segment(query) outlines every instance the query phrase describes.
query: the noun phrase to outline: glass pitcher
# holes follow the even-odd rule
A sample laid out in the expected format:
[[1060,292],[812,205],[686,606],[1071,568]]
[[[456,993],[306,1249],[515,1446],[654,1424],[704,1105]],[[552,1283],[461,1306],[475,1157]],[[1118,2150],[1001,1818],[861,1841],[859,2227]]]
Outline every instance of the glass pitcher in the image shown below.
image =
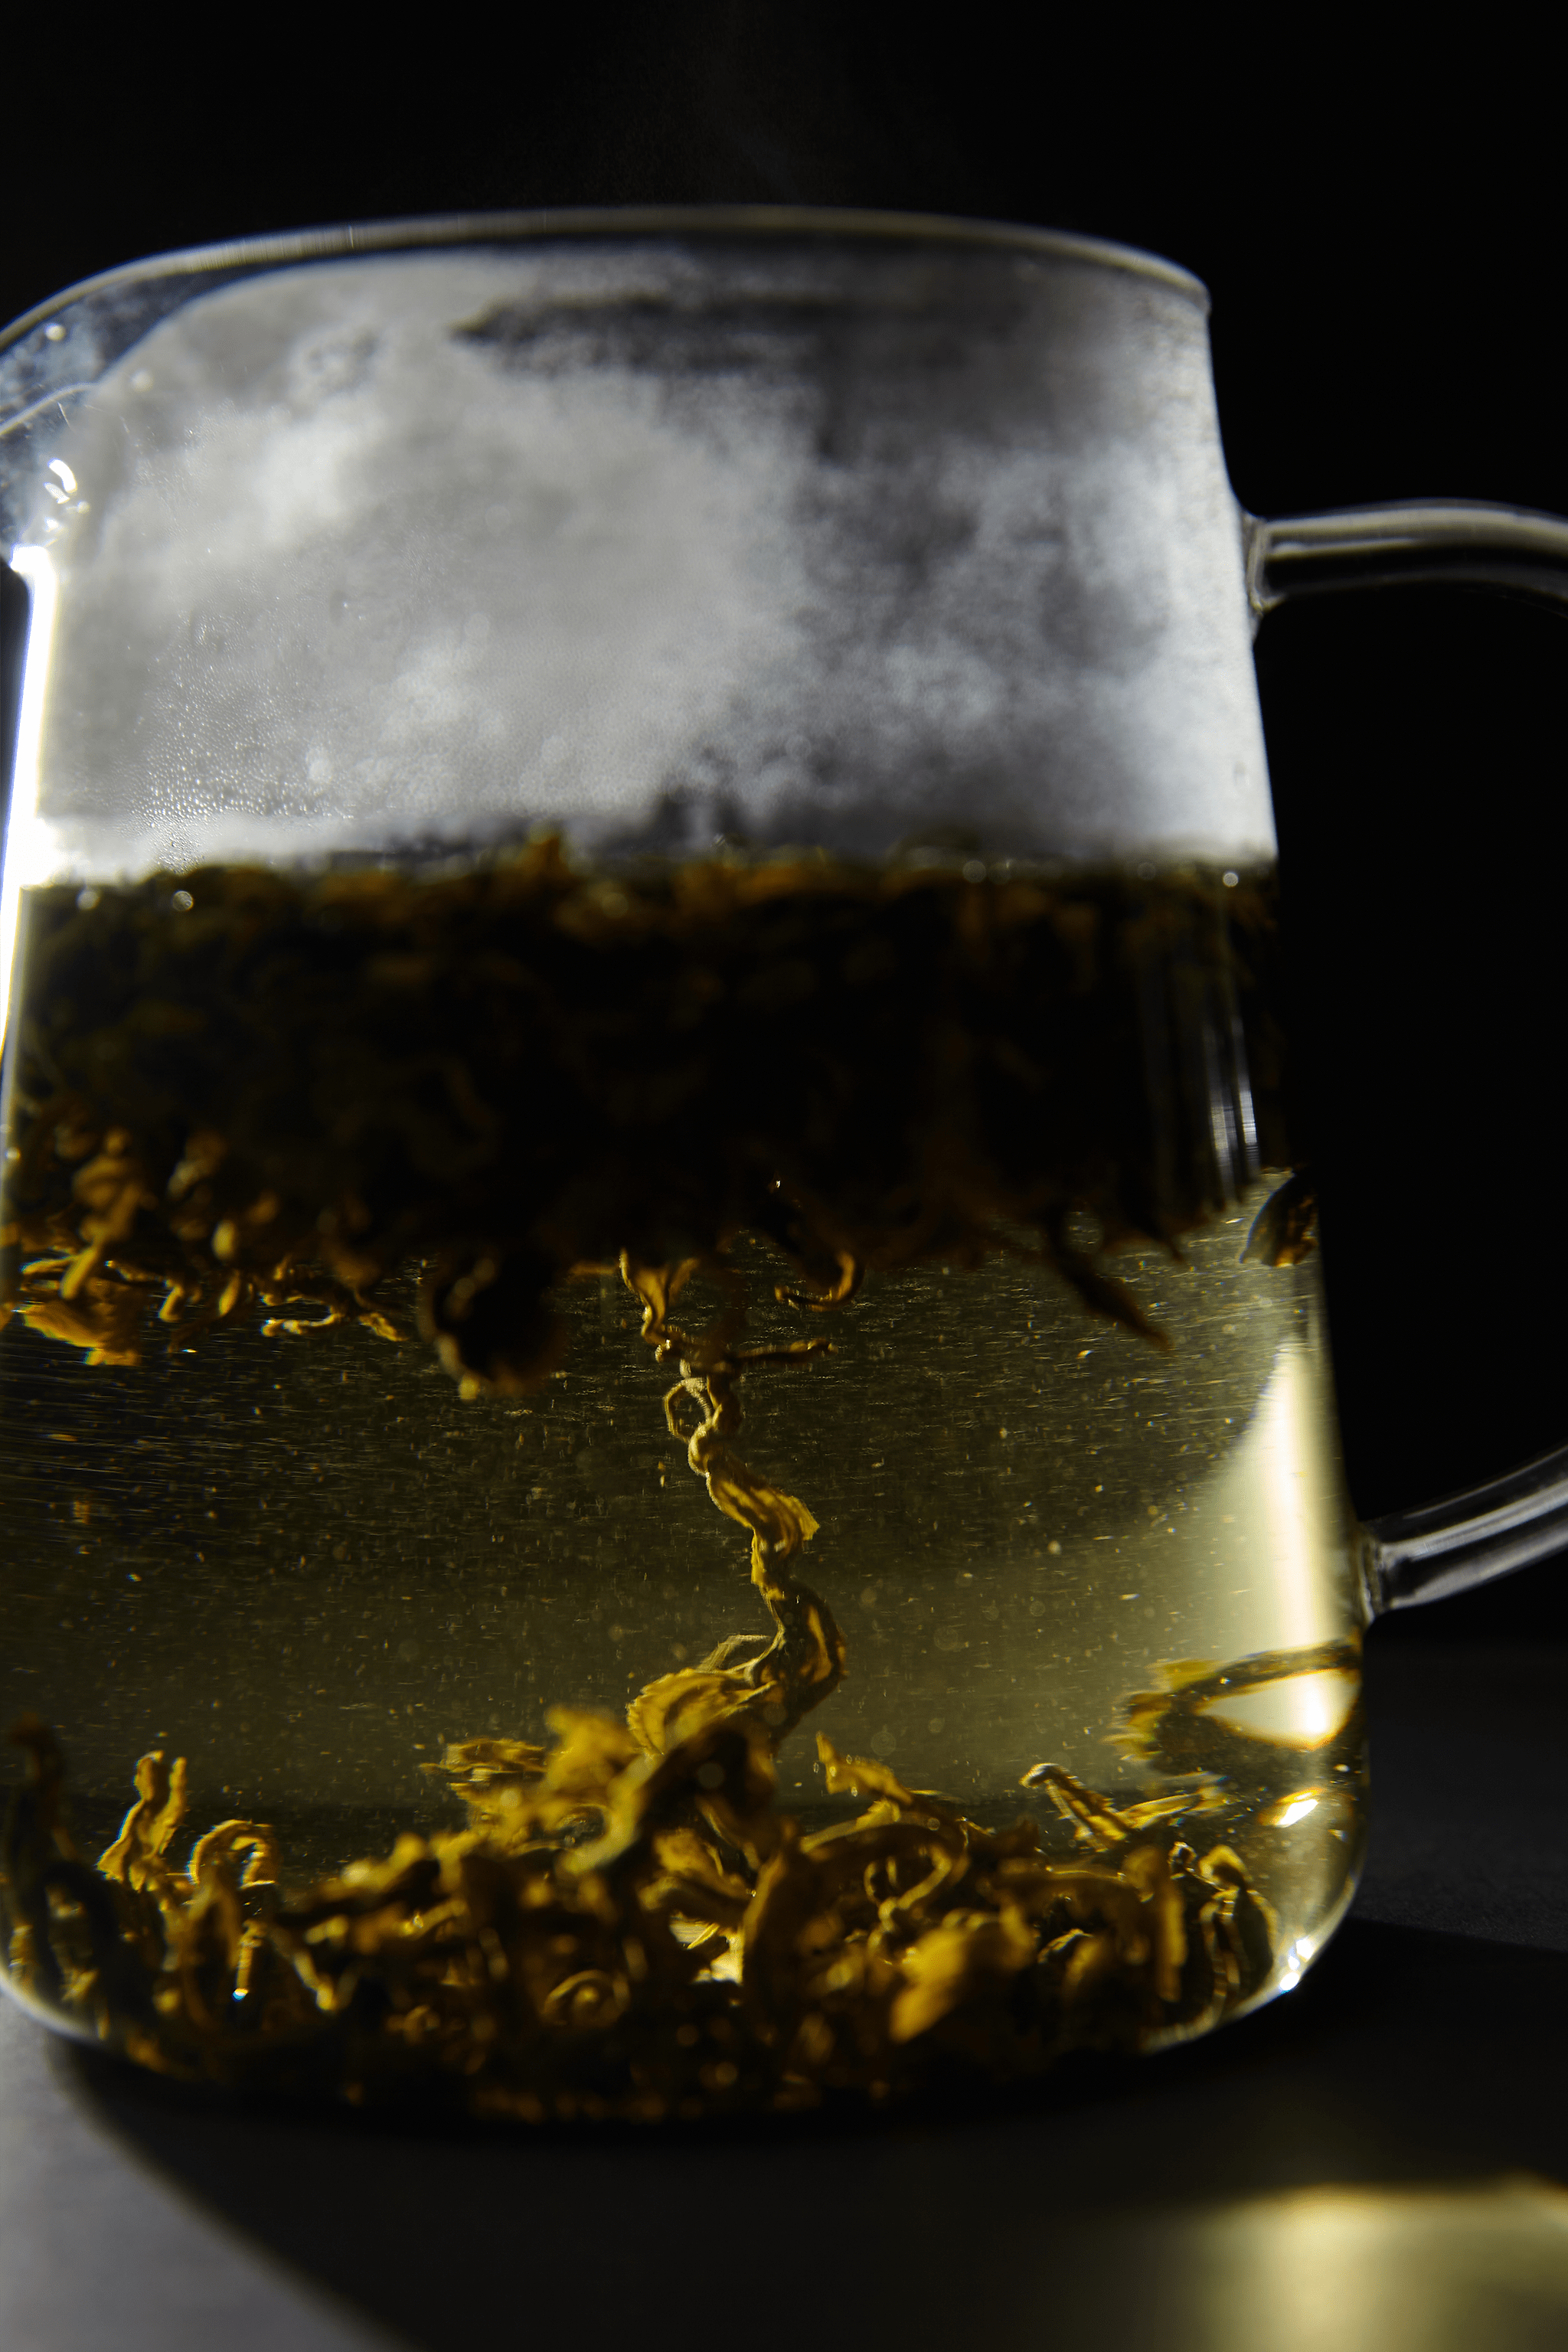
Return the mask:
[[1568,1507],[1563,1455],[1405,1518],[1358,1527],[1343,1488],[1317,1256],[1280,1021],[1273,819],[1249,642],[1287,594],[1424,577],[1563,596],[1568,524],[1458,502],[1266,523],[1238,509],[1221,460],[1202,286],[1163,260],[1079,238],[957,220],[767,209],[485,215],[256,241],[111,271],[21,320],[0,344],[0,498],[24,649],[0,918],[5,1044],[0,1700],[16,1752],[0,1865],[0,1976],[48,2022],[176,2075],[534,2119],[795,2107],[1047,2073],[1069,2049],[1157,2049],[1292,1987],[1350,1903],[1364,1835],[1359,1643],[1371,1614],[1508,1571],[1553,1547]]

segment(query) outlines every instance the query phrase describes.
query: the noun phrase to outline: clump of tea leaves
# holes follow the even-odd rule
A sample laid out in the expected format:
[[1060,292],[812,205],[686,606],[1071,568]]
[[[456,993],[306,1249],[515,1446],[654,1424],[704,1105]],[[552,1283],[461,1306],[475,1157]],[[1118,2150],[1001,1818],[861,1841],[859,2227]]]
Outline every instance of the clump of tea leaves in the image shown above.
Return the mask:
[[552,1370],[562,1343],[549,1293],[574,1265],[709,1257],[742,1231],[766,1235],[797,1268],[801,1299],[842,1297],[864,1273],[1025,1247],[1051,1262],[1091,1306],[1141,1329],[1140,1312],[1079,1237],[1087,1218],[1102,1244],[1173,1241],[1223,1206],[1257,1166],[1289,1166],[1272,883],[1188,870],[1146,880],[1116,872],[972,879],[948,866],[716,858],[609,877],[579,872],[552,840],[443,876],[364,869],[308,877],[219,867],[121,888],[26,893],[0,1299],[42,1331],[118,1363],[255,1312],[289,1328],[353,1316],[395,1337],[376,1294],[395,1268],[423,1265],[423,1329],[473,1391],[525,1389]]
[[[532,1387],[560,1360],[552,1289],[578,1268],[616,1265],[643,1307],[643,1338],[679,1375],[664,1409],[717,1507],[751,1531],[752,1581],[773,1625],[638,1693],[625,1719],[557,1708],[551,1748],[499,1738],[456,1743],[437,1769],[468,1809],[466,1832],[399,1844],[285,1905],[266,1825],[220,1823],[175,1867],[184,1766],[149,1754],[121,1835],[94,1867],[68,1831],[61,1758],[41,1723],[17,1727],[30,1776],[13,1799],[0,1858],[14,1977],[149,2064],[196,2077],[450,2098],[479,2113],[658,2116],[898,2090],[958,2074],[1028,2074],[1081,2043],[1131,2045],[1217,2017],[1268,1978],[1272,1925],[1233,1853],[1197,1853],[1174,1834],[1191,1793],[1118,1811],[1055,1766],[1035,1767],[1086,1849],[1077,1864],[1047,1858],[1032,1821],[995,1832],[819,1738],[829,1790],[871,1801],[860,1817],[807,1835],[774,1805],[773,1750],[844,1675],[847,1651],[828,1605],[795,1572],[816,1520],[736,1452],[744,1373],[820,1351],[825,1338],[752,1349],[725,1244],[748,1230],[769,1236],[794,1270],[781,1298],[828,1310],[875,1270],[1021,1250],[1053,1265],[1091,1308],[1157,1339],[1100,1254],[1123,1240],[1180,1244],[1257,1164],[1287,1164],[1270,888],[1207,875],[1027,877],[783,858],[584,875],[548,842],[443,875],[207,870],[122,890],[37,890],[26,904],[4,1234],[4,1307],[100,1364],[191,1345],[245,1316],[296,1336],[353,1318],[399,1341],[377,1288],[412,1261],[422,1266],[421,1329],[469,1396]],[[1304,1183],[1249,1248],[1279,1263],[1309,1246]],[[704,1334],[671,1320],[679,1293],[701,1270],[730,1299]],[[1243,1106],[1228,1162],[1214,1105]]]

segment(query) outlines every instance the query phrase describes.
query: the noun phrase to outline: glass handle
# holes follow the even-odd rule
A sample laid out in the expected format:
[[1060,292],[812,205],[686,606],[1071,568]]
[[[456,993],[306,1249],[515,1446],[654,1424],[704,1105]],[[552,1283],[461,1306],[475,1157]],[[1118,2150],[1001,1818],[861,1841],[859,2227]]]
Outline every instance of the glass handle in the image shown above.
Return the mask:
[[1469,586],[1568,605],[1568,519],[1499,504],[1436,499],[1351,509],[1337,512],[1272,520],[1242,513],[1247,584],[1255,635],[1263,617],[1290,597],[1330,591],[1433,583]]
[[1568,1449],[1565,1445],[1478,1486],[1418,1508],[1384,1515],[1360,1528],[1363,1574],[1370,1607],[1374,1614],[1447,1597],[1518,1570],[1551,1554],[1568,1539]]
[[[1568,606],[1568,519],[1503,505],[1458,500],[1426,500],[1268,520],[1242,512],[1247,583],[1255,632],[1267,614],[1292,596],[1338,590],[1436,583],[1472,586]],[[1479,1486],[1415,1509],[1384,1516],[1361,1528],[1362,1566],[1368,1602],[1373,1614],[1445,1598],[1546,1558],[1568,1539],[1568,1449],[1565,1445]]]

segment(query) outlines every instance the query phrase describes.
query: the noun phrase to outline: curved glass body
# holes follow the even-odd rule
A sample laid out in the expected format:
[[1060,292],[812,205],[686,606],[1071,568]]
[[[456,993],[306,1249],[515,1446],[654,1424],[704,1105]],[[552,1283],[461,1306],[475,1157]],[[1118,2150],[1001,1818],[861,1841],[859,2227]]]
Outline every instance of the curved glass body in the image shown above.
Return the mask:
[[1358,1554],[1338,1466],[1307,1179],[1285,1116],[1270,817],[1238,511],[1224,473],[1200,286],[1160,261],[1070,238],[893,216],[709,211],[430,223],[174,257],[79,288],[0,340],[0,512],[32,601],[0,927],[9,992],[0,1254],[0,1696],[23,1759],[0,1845],[4,1978],[54,2020],[174,2073],[517,2114],[689,2114],[1036,2074],[1077,2047],[1146,2048],[1203,2030],[1293,1981],[1349,1899],[1361,1835]]

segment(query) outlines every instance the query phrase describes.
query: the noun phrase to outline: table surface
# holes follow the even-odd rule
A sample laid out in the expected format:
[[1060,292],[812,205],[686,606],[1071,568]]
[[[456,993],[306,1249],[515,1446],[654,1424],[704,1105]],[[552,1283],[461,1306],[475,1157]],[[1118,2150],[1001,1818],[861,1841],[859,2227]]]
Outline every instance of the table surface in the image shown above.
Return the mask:
[[674,2137],[445,2136],[267,2112],[169,2085],[56,2040],[0,2001],[0,2344],[5,2351],[338,2352],[380,2345],[465,2352],[573,2328],[589,2344],[689,2345],[722,2329],[754,2351],[997,2340],[1156,2340],[1163,2352],[1268,2343],[1271,2352],[1436,2352],[1568,2344],[1568,2105],[1562,2100],[1562,2016],[1568,1988],[1568,1890],[1562,1805],[1568,1725],[1558,1690],[1568,1653],[1550,1644],[1421,1645],[1401,1626],[1369,1639],[1368,1695],[1376,1801],[1370,1860],[1352,1916],[1296,1992],[1215,2036],[1001,2114]]

